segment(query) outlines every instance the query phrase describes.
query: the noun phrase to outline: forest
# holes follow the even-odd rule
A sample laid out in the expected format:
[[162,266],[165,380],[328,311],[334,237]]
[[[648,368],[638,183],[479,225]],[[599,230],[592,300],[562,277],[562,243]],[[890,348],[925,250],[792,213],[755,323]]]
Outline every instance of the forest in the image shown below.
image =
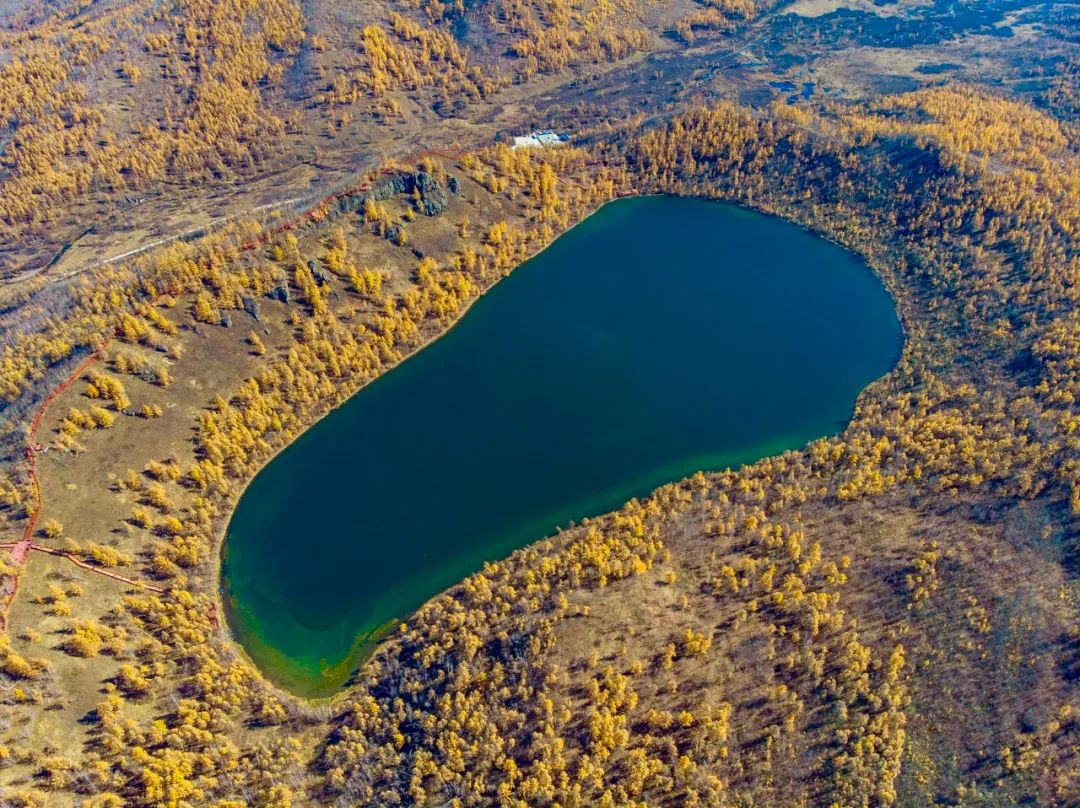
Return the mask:
[[[782,109],[764,118],[730,104],[694,111],[641,134],[628,133],[592,150],[513,151],[504,146],[408,168],[461,191],[438,216],[416,216],[424,200],[362,190],[277,233],[244,226],[140,260],[137,269],[100,271],[78,283],[70,310],[5,348],[5,390],[12,401],[96,351],[98,359],[49,405],[35,439],[50,448],[31,479],[14,461],[4,483],[10,533],[32,520],[34,541],[60,554],[31,553],[18,570],[19,596],[5,608],[3,760],[10,805],[416,804],[527,805],[985,804],[986,799],[1066,805],[1077,794],[1076,585],[1068,569],[1079,502],[1073,293],[1078,161],[1068,129],[1030,108],[973,90],[946,89],[809,112]],[[633,191],[726,198],[801,222],[862,254],[893,292],[909,338],[899,367],[864,393],[852,423],[839,435],[736,471],[697,475],[487,566],[407,619],[337,698],[310,704],[270,686],[232,646],[215,601],[215,558],[224,522],[246,478],[319,415],[450,324],[477,294],[602,201]],[[196,392],[191,446],[162,440],[189,420],[168,403],[192,400],[186,379],[237,381]],[[243,345],[244,363],[223,374],[201,361],[207,343]],[[73,476],[102,485],[99,509],[67,490]],[[123,575],[126,583],[76,570],[70,560]],[[46,462],[54,451],[85,459],[68,469]]]
[[[574,74],[579,87],[598,86],[594,101],[552,112],[580,122],[571,145],[522,150],[490,137],[478,145],[383,154],[336,185],[305,190],[305,205],[242,217],[67,276],[46,271],[4,289],[0,334],[0,806],[659,806],[1070,806],[1080,801],[1080,529],[1080,250],[1080,153],[1074,58],[1029,99],[972,83],[941,81],[906,91],[755,105],[712,96],[614,117],[622,92],[598,72]],[[851,421],[836,434],[742,468],[697,473],[491,562],[401,621],[335,697],[306,701],[268,682],[231,638],[219,593],[220,551],[229,517],[248,480],[314,422],[453,325],[481,294],[605,202],[640,193],[716,198],[785,218],[842,245],[867,262],[893,296],[907,339],[896,369],[861,393]],[[7,132],[0,158],[0,218],[8,258],[38,263],[64,230],[129,193],[203,193],[280,169],[291,136],[346,137],[359,120],[379,145],[401,136],[421,98],[426,112],[485,104],[601,64],[633,67],[655,43],[651,7],[619,3],[408,3],[330,40],[310,32],[300,5],[274,0],[216,4],[94,5],[89,19],[32,2],[1,36],[0,111]],[[665,10],[668,48],[684,48],[763,24],[768,4],[696,2]],[[113,115],[120,96],[162,110],[155,124]],[[300,104],[287,103],[289,84],[302,67],[318,87]],[[487,51],[461,31],[481,29],[481,16]]]
[[153,206],[168,218],[187,222],[171,188],[207,195],[207,207],[229,210],[228,191],[239,183],[257,184],[284,174],[301,198],[309,196],[297,172],[305,166],[357,160],[350,137],[398,141],[424,119],[454,114],[538,75],[565,72],[576,65],[611,63],[645,49],[650,39],[643,26],[621,24],[628,13],[640,14],[637,4],[598,3],[586,12],[560,0],[519,3],[490,2],[480,22],[504,55],[494,59],[469,55],[452,32],[463,23],[463,8],[439,3],[382,3],[349,26],[328,26],[315,34],[294,0],[223,4],[184,0],[155,5],[139,0],[64,11],[39,2],[27,4],[34,11],[0,34],[0,125],[6,132],[0,163],[0,229],[6,246],[0,252],[0,275],[39,271],[62,257],[64,247],[97,229],[126,233],[140,229],[128,220],[133,212]]

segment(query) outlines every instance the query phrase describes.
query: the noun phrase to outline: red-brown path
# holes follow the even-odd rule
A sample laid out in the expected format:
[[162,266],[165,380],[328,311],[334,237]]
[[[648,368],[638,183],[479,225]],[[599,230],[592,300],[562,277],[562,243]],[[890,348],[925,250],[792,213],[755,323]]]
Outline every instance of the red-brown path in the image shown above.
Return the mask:
[[84,359],[68,377],[49,393],[39,406],[28,430],[26,453],[31,490],[32,502],[28,519],[21,541],[15,543],[10,552],[9,562],[14,571],[6,577],[2,601],[0,599],[0,630],[6,629],[8,611],[17,593],[22,569],[33,547],[32,538],[42,507],[42,496],[36,472],[37,443],[36,436],[44,415],[50,404],[100,358],[101,354],[111,341],[111,336],[103,344]]

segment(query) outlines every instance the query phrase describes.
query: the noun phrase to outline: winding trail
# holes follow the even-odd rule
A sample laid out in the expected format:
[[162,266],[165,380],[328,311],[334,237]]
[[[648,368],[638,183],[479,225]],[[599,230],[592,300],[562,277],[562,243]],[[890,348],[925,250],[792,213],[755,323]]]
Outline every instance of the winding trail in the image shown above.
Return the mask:
[[167,590],[161,587],[121,575],[99,566],[86,563],[71,552],[60,550],[30,542],[21,541],[14,543],[0,543],[0,549],[11,549],[13,553],[28,547],[23,558],[31,551],[38,551],[55,556],[65,558],[81,568],[125,583],[129,585],[164,594]]
[[[4,577],[0,598],[0,631],[6,630],[8,613],[18,591],[21,573],[31,552],[36,551],[64,558],[85,569],[127,584],[163,594],[167,589],[126,577],[83,561],[71,553],[34,543],[32,539],[43,504],[36,463],[37,455],[46,449],[37,440],[37,433],[47,410],[53,401],[99,360],[114,338],[111,334],[73,370],[70,375],[54,388],[39,405],[27,433],[26,455],[32,502],[28,507],[29,515],[20,541],[0,544],[0,549],[8,549],[10,572]],[[359,183],[328,194],[301,214],[275,228],[263,232],[255,239],[240,246],[245,252],[267,242],[272,237],[291,230],[309,221],[319,222],[330,214],[330,206],[341,197],[362,193],[370,189],[377,179],[400,170],[400,164],[414,164],[427,157],[440,157],[454,161],[463,151],[455,145],[454,149],[429,149],[390,163]],[[108,263],[118,261],[180,238],[186,234],[178,234],[138,249],[80,268],[74,274]],[[147,301],[152,306],[162,295],[179,293],[176,289],[170,289]],[[297,200],[287,200],[267,207],[290,203]],[[216,625],[216,615],[211,614],[210,619]]]
[[[114,264],[141,255],[154,249],[184,239],[207,235],[225,225],[242,219],[253,214],[309,203],[307,210],[290,220],[286,224],[267,232],[273,234],[289,229],[309,218],[321,208],[340,197],[368,190],[374,179],[364,180],[357,184],[354,175],[341,181],[339,190],[329,192],[308,194],[262,204],[250,208],[244,212],[238,212],[215,218],[204,224],[177,232],[115,255],[93,261],[50,277],[49,283],[59,282],[93,269]],[[13,285],[30,279],[47,271],[61,256],[66,249],[62,246],[49,260],[38,267],[26,270],[4,280],[3,285]],[[413,155],[390,159],[406,163],[418,161],[426,156],[438,156],[455,160],[463,151],[457,143],[452,148],[424,150]],[[382,176],[395,170],[393,166],[385,166],[374,173],[375,177]],[[370,168],[361,171],[360,176],[369,175],[374,169]]]
[[0,630],[6,630],[8,610],[17,593],[21,571],[32,549],[45,549],[32,543],[32,537],[43,505],[40,486],[37,475],[36,463],[37,453],[43,449],[36,439],[44,414],[53,401],[99,359],[112,340],[110,335],[102,345],[86,357],[65,380],[52,390],[39,406],[28,430],[26,453],[29,477],[33,502],[29,509],[29,516],[21,540],[10,547],[10,562],[15,571],[6,576],[0,608]]

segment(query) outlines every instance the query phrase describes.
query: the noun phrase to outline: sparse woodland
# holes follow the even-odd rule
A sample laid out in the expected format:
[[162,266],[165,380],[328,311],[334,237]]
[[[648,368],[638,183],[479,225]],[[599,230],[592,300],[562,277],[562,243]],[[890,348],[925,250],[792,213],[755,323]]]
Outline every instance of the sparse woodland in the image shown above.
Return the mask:
[[[274,81],[284,69],[272,53],[295,51],[303,37],[298,7],[285,1],[227,5],[184,1],[164,11],[142,3],[96,16],[90,24],[73,31],[62,19],[24,35],[8,35],[4,46],[12,58],[0,68],[0,121],[14,130],[0,166],[0,219],[9,227],[47,221],[53,212],[88,192],[143,187],[148,181],[178,176],[194,184],[242,170],[262,159],[284,123],[263,110],[257,84]],[[120,131],[109,107],[89,101],[87,76],[115,72],[110,81],[136,94],[145,77],[162,95],[161,118],[137,123]],[[129,52],[121,63],[117,50]]]
[[[465,6],[432,2],[391,3],[358,10],[360,24],[311,29],[294,0],[218,3],[184,0],[158,4],[140,1],[68,13],[37,3],[0,35],[0,127],[6,131],[0,156],[0,232],[5,240],[0,275],[46,265],[62,245],[85,232],[87,219],[110,217],[181,188],[221,192],[233,183],[263,178],[297,167],[289,149],[317,162],[322,151],[346,150],[352,121],[392,132],[409,118],[459,115],[470,105],[538,75],[565,72],[575,66],[609,64],[644,50],[653,38],[639,20],[650,4],[600,2],[586,10],[557,0],[523,3],[491,2],[466,14]],[[461,45],[454,32],[465,24],[487,30],[493,55]]]
[[[50,450],[37,464],[45,504],[33,541],[165,591],[128,586],[37,553],[0,571],[21,584],[0,640],[0,805],[290,806],[295,805],[707,806],[1072,805],[1080,798],[1080,595],[1075,564],[1080,490],[1080,321],[1076,312],[1080,171],[1075,132],[1036,109],[968,88],[940,88],[863,102],[751,111],[724,102],[584,148],[513,151],[503,145],[394,169],[276,233],[247,222],[82,276],[62,289],[29,293],[0,350],[0,392],[6,404],[3,535],[16,542],[36,502],[23,455],[29,419],[44,394],[95,350],[102,357],[50,406],[36,439]],[[909,340],[897,369],[864,392],[852,423],[840,434],[740,470],[696,475],[487,566],[407,619],[332,701],[309,705],[269,685],[231,644],[217,600],[216,562],[225,521],[246,479],[318,417],[448,327],[479,294],[604,201],[638,191],[728,199],[798,221],[861,254],[894,294]],[[4,180],[0,201],[12,182],[43,183],[42,159],[67,178],[47,184],[75,196],[114,168],[114,179],[253,162],[278,122],[259,112],[257,85],[272,83],[278,59],[304,39],[291,5],[248,3],[241,27],[225,5],[184,5],[184,24],[163,18],[144,32],[158,67],[196,99],[164,129],[65,163],[103,127],[68,85],[62,62],[26,42],[25,58],[0,67],[0,81],[29,109],[57,140],[31,138]],[[441,30],[400,17],[360,32],[356,65],[318,103],[376,102],[400,86],[482,97],[510,78],[473,64]],[[541,23],[531,6],[492,4],[527,77],[578,59],[610,59],[640,45],[633,29],[606,30],[613,11],[601,2],[587,12],[553,3]],[[424,172],[447,200],[394,192],[386,177]],[[462,9],[434,2],[417,9],[435,24]],[[87,121],[86,131],[46,123],[58,111]],[[29,216],[5,202],[9,224]]]

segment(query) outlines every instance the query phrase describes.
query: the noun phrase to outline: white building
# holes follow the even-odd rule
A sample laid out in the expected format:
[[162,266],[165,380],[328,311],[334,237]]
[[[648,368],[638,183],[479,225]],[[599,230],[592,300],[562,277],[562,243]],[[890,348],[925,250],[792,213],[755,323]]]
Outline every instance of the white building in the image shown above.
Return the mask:
[[560,135],[550,130],[535,131],[527,135],[514,137],[513,149],[523,148],[561,145],[569,140],[568,136],[564,134]]

